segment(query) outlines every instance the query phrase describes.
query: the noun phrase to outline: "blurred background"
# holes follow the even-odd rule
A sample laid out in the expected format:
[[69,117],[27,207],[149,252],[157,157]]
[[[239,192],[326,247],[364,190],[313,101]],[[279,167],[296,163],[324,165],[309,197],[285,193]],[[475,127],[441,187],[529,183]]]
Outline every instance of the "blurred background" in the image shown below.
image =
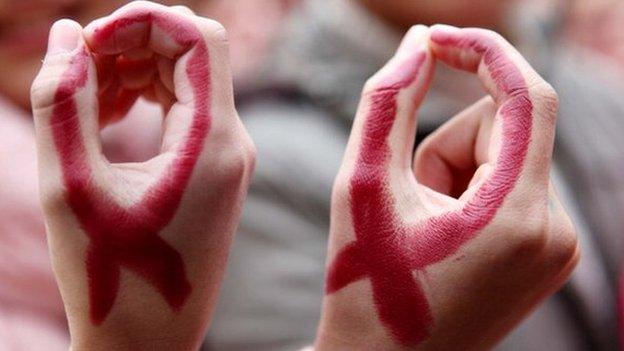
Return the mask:
[[[412,25],[442,23],[490,28],[503,34],[558,91],[561,103],[552,177],[555,185],[577,227],[583,251],[582,261],[565,288],[549,299],[496,348],[502,350],[612,350],[618,347],[617,290],[624,244],[624,105],[624,3],[620,0],[571,1],[557,0],[429,0],[189,0],[160,2],[187,5],[201,15],[219,20],[229,31],[237,107],[258,149],[258,163],[213,322],[203,347],[207,350],[292,350],[312,343],[320,313],[332,181],[338,168],[364,81],[390,58],[403,33]],[[33,126],[28,97],[29,88],[44,55],[48,29],[55,19],[70,17],[84,25],[126,3],[121,0],[0,0],[0,350],[67,350],[69,340],[63,308],[49,264],[43,219],[38,205]],[[101,131],[106,156],[114,162],[146,159],[157,152],[162,112],[159,107],[140,99],[124,120]],[[435,80],[420,114],[417,142],[453,115],[485,94],[476,78],[438,65]]]

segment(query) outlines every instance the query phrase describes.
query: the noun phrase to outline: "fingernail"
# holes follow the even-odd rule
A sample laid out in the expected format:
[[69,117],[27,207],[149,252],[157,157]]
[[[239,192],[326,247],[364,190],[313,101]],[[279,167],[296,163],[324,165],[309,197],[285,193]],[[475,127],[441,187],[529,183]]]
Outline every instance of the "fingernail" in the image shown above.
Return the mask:
[[81,31],[80,26],[75,22],[64,19],[54,23],[50,31],[48,42],[48,54],[52,54],[67,53],[72,51],[78,47]]

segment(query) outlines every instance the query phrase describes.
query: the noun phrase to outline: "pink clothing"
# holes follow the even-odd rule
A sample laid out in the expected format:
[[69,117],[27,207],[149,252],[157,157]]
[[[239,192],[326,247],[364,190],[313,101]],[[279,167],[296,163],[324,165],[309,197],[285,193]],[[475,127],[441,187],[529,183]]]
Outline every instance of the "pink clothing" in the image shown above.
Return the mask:
[[5,101],[0,101],[0,190],[0,350],[67,350],[69,342],[63,307],[56,283],[53,277],[45,237],[45,228],[38,200],[35,143],[33,125],[29,117],[23,112],[12,107]]

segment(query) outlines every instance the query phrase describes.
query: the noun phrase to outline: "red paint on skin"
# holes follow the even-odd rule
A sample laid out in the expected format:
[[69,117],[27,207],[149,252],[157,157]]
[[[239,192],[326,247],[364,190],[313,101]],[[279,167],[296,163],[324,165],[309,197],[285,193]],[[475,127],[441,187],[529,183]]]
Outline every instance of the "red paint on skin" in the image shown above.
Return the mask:
[[95,40],[105,40],[125,25],[139,21],[149,21],[171,35],[184,49],[193,49],[185,70],[194,94],[194,114],[187,137],[178,146],[175,157],[157,181],[151,186],[137,203],[127,208],[121,206],[103,189],[95,184],[81,132],[79,117],[74,96],[78,89],[84,87],[88,78],[89,53],[84,48],[73,58],[56,92],[51,124],[54,140],[61,162],[63,181],[67,191],[66,199],[90,241],[86,255],[86,266],[88,277],[91,321],[98,326],[105,320],[115,301],[119,287],[121,267],[127,268],[142,277],[160,293],[172,309],[179,310],[188,298],[192,289],[186,275],[184,262],[179,252],[157,235],[170,222],[175,214],[210,129],[211,122],[210,109],[210,81],[208,48],[199,31],[193,26],[169,14],[154,12],[138,11],[132,15],[132,20],[121,19],[110,23],[98,31]]
[[391,153],[388,141],[397,113],[397,97],[401,90],[413,83],[424,60],[423,52],[401,66],[394,76],[395,82],[385,82],[372,96],[371,106],[365,123],[361,145],[355,169],[350,181],[350,193],[351,213],[356,240],[346,245],[337,255],[328,270],[326,293],[331,294],[360,279],[368,278],[371,283],[374,301],[380,321],[397,342],[404,345],[414,345],[425,339],[433,322],[427,299],[422,288],[412,273],[449,257],[488,224],[513,188],[520,175],[529,144],[532,125],[532,105],[524,78],[519,70],[496,43],[484,36],[459,36],[447,37],[435,31],[431,39],[441,45],[456,49],[475,52],[481,56],[499,90],[509,97],[500,106],[503,141],[493,173],[480,187],[474,196],[460,209],[442,214],[415,224],[407,224],[399,217],[390,188],[388,170]]

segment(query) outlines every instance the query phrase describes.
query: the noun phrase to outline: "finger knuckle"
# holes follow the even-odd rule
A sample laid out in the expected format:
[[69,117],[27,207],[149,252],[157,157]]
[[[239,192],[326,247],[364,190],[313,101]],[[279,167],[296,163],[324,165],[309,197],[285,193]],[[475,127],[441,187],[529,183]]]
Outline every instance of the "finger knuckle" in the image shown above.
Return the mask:
[[35,110],[41,109],[53,105],[57,85],[55,81],[48,79],[37,78],[33,83],[30,90],[30,95],[32,107]]
[[351,187],[351,183],[350,178],[346,171],[340,170],[334,180],[332,188],[332,204],[336,205],[347,202],[349,198],[350,189]]
[[523,262],[542,262],[555,272],[559,272],[578,261],[580,250],[575,228],[566,214],[557,214],[553,216],[545,206],[533,205],[523,211],[514,219],[508,221],[504,230],[514,234],[508,237],[513,258]]
[[73,85],[71,84],[59,84],[59,79],[44,72],[42,72],[35,80],[31,86],[30,93],[32,107],[34,110],[43,109],[53,106],[58,97],[68,98],[74,95],[74,90],[69,88]]
[[47,57],[42,68],[31,85],[30,92],[31,101],[33,109],[41,109],[50,107],[59,101],[71,98],[75,95],[78,89],[83,83],[83,78],[78,74],[73,75],[66,72],[67,64],[71,58],[69,55],[56,55],[51,57]]
[[50,186],[43,187],[40,193],[40,200],[43,212],[47,215],[51,215],[60,209],[66,202],[66,197],[67,193],[65,188],[60,184]]
[[244,156],[246,163],[247,167],[252,174],[254,170],[255,170],[255,168],[257,157],[257,149],[255,145],[251,139],[247,134],[245,140],[244,145]]
[[240,184],[242,179],[247,179],[255,167],[256,155],[256,150],[252,143],[242,140],[237,147],[233,147],[227,152],[227,156],[221,161],[221,168],[227,182],[233,181]]
[[74,78],[69,77],[60,84],[58,80],[54,79],[45,80],[40,83],[34,84],[31,88],[31,102],[32,108],[35,113],[39,111],[48,109],[57,106],[62,105],[67,102],[75,99],[78,100],[80,95],[84,95],[84,90],[76,90],[76,84],[72,82]]
[[369,99],[379,91],[379,85],[377,81],[375,76],[368,78],[364,85],[362,91],[361,95],[362,99]]
[[532,99],[537,106],[535,107],[540,111],[542,111],[554,121],[556,117],[559,104],[559,98],[557,93],[555,89],[549,83],[545,81],[540,78],[534,83],[529,85],[529,91]]
[[369,97],[374,94],[379,90],[379,85],[377,81],[377,74],[375,74],[367,79],[364,84],[362,90],[361,94],[362,98],[365,98]]
[[210,19],[205,18],[201,18],[200,23],[201,31],[205,38],[207,38],[210,42],[223,45],[227,45],[229,42],[228,34],[226,29],[220,22]]
[[547,236],[549,229],[547,215],[545,210],[538,213],[529,213],[522,218],[524,236],[531,239],[537,243],[543,244],[544,240]]
[[547,241],[549,229],[548,224],[547,213],[544,209],[537,211],[528,211],[524,213],[519,213],[511,219],[507,220],[503,228],[503,232],[510,233],[507,237],[509,241],[509,246],[514,253],[514,257],[531,260],[538,256],[542,255]]
[[551,229],[549,234],[548,253],[549,257],[551,257],[551,264],[560,270],[572,264],[576,264],[580,256],[580,248],[576,230],[571,220],[565,215],[558,215],[551,219]]
[[248,163],[246,154],[244,150],[240,149],[232,154],[225,166],[228,171],[227,174],[231,177],[237,179],[242,178],[248,168],[249,164]]

